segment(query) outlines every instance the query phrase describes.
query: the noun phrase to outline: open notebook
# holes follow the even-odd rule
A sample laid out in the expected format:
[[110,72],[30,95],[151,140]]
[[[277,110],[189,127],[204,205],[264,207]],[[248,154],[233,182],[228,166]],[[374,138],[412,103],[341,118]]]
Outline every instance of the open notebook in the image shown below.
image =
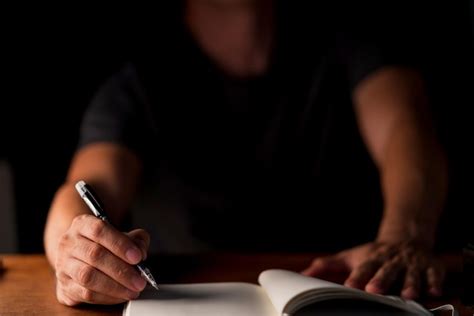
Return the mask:
[[[262,272],[259,277],[260,286],[248,283],[205,283],[160,285],[160,291],[152,290],[145,290],[139,298],[127,303],[123,314],[127,316],[147,315],[162,316],[191,316],[195,315],[204,316],[268,316],[293,315],[297,316],[324,315],[340,316],[347,315],[433,315],[430,311],[413,301],[406,301],[396,297],[370,294],[360,290],[348,288],[337,284],[318,279],[305,276],[291,271],[273,269]],[[452,315],[457,315],[451,305],[446,305],[439,308],[452,310]]]

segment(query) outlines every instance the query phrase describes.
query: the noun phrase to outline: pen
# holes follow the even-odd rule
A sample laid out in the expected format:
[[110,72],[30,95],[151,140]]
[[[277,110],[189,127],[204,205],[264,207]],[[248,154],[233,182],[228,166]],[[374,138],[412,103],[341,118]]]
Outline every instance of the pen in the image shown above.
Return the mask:
[[[91,187],[82,180],[77,182],[75,186],[76,190],[92,212],[96,217],[110,224],[110,223],[100,201],[97,196],[93,191]],[[148,282],[151,285],[156,289],[159,290],[159,288],[154,278],[149,269],[145,266],[143,262],[141,262],[135,265],[142,275]]]

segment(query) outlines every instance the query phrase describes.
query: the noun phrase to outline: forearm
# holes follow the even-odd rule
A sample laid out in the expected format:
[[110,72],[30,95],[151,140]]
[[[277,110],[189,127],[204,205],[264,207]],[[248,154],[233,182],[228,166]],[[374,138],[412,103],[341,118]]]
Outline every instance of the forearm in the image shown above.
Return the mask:
[[60,237],[66,232],[74,218],[82,214],[89,214],[90,212],[85,204],[75,190],[73,183],[64,183],[58,190],[51,205],[46,224],[44,235],[44,244],[47,257],[51,265],[54,265],[56,258],[56,251]]
[[44,235],[45,250],[51,264],[54,265],[56,258],[56,251],[60,238],[69,228],[74,218],[82,214],[92,214],[87,206],[76,191],[74,187],[77,181],[83,180],[90,184],[98,194],[106,207],[106,211],[110,221],[116,225],[120,225],[126,214],[134,196],[141,167],[140,163],[135,155],[121,146],[103,143],[90,145],[80,150],[75,156],[70,168],[66,182],[60,187],[55,196],[49,212]]
[[447,188],[447,169],[444,154],[437,142],[422,78],[417,72],[406,68],[386,67],[377,71],[361,82],[354,91],[354,98],[358,122],[364,139],[379,170],[384,202],[384,212],[377,240],[395,242],[411,240],[431,247],[434,243],[436,227],[444,204]]
[[387,145],[385,154],[381,168],[381,179],[384,198],[384,213],[378,233],[378,240],[392,242],[409,241],[430,247],[434,246],[436,230],[445,200],[447,188],[447,168],[444,154],[431,135],[425,135],[430,131],[414,128],[415,124],[407,117],[405,122],[400,122],[396,131],[394,131],[390,141]]

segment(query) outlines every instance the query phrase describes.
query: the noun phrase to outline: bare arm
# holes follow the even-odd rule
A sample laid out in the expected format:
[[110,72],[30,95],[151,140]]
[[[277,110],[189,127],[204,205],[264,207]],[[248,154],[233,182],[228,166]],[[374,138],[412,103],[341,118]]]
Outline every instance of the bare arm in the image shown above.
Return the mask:
[[[123,219],[135,193],[141,168],[141,164],[136,156],[124,147],[108,143],[97,143],[89,145],[78,151],[73,159],[66,181],[57,191],[49,212],[44,235],[46,254],[51,265],[55,268],[58,281],[57,290],[58,301],[68,305],[74,305],[81,302],[96,303],[116,303],[135,297],[145,284],[143,280],[132,283],[133,277],[140,278],[131,265],[136,263],[146,256],[148,237],[143,230],[133,231],[127,235],[117,231],[93,216],[74,188],[75,183],[79,180],[84,180],[95,188],[106,206],[110,220],[117,223]],[[140,252],[131,257],[127,255],[130,248]],[[136,240],[143,240],[145,244],[137,246]]]
[[384,199],[384,215],[379,231],[378,240],[392,242],[403,240],[410,240],[431,248],[434,244],[436,228],[445,199],[447,187],[447,169],[443,152],[436,141],[422,81],[418,74],[407,69],[386,68],[375,73],[361,83],[354,92],[354,98],[358,122],[364,139],[379,169]]
[[76,216],[83,214],[92,214],[77,193],[74,186],[77,181],[84,180],[92,185],[101,197],[107,208],[111,220],[116,224],[123,219],[134,195],[141,167],[138,158],[126,149],[117,145],[102,143],[98,143],[84,147],[74,156],[66,181],[57,191],[49,211],[44,237],[46,252],[50,263],[54,264],[56,256],[55,252],[59,238],[69,227]]
[[422,292],[422,280],[426,280],[426,292],[433,295],[440,295],[444,271],[442,266],[432,255],[436,229],[447,192],[447,168],[444,154],[436,141],[422,81],[417,73],[407,69],[387,67],[375,72],[359,84],[353,95],[358,124],[365,142],[378,168],[384,199],[384,211],[377,238],[374,242],[343,251],[333,256],[318,258],[303,272],[309,275],[323,274],[331,270],[341,270],[350,274],[344,284],[348,286],[364,289],[370,292],[381,293],[387,292],[398,278],[403,280],[402,296],[413,299]]

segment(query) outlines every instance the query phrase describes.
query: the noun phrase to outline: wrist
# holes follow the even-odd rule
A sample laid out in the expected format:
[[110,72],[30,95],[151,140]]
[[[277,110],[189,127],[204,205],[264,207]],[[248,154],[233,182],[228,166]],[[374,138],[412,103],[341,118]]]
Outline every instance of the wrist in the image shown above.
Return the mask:
[[64,184],[57,191],[51,205],[45,227],[44,234],[44,246],[46,255],[52,267],[54,267],[56,261],[58,244],[62,236],[69,228],[74,218],[79,215],[84,214],[88,214],[88,209],[75,191],[74,187],[68,184]]
[[395,218],[395,219],[384,217],[379,228],[376,240],[377,242],[390,243],[409,243],[423,248],[432,249],[435,243],[436,229],[436,223],[432,221],[422,221],[411,218]]

